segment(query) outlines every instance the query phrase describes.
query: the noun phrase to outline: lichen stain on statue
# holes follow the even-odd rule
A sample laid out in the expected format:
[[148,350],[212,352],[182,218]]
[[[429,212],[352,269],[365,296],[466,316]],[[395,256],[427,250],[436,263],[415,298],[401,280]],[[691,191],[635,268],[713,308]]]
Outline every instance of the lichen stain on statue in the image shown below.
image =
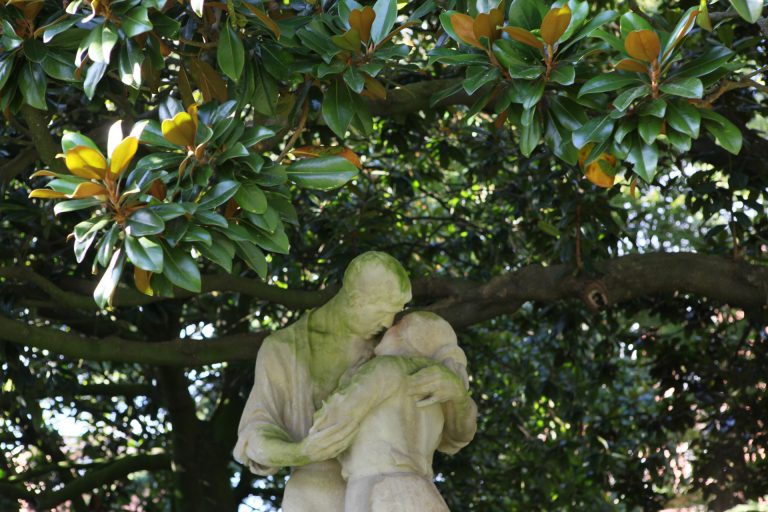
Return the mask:
[[[328,303],[303,315],[297,322],[267,337],[256,360],[255,381],[241,418],[234,457],[259,475],[271,475],[284,466],[293,467],[281,507],[286,512],[436,512],[449,510],[432,482],[432,459],[435,449],[451,454],[457,452],[475,436],[477,408],[469,395],[465,356],[449,323],[433,313],[419,312],[406,315],[393,327],[393,319],[411,299],[411,286],[404,268],[390,255],[370,251],[354,259],[345,272],[342,289]],[[388,328],[377,346],[377,335]]]

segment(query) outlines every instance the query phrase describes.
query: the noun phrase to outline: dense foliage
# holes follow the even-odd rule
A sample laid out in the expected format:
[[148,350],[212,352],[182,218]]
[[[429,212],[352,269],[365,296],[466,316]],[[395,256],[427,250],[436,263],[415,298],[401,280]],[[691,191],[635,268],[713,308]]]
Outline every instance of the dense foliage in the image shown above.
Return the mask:
[[192,510],[277,509],[286,473],[259,479],[231,460],[238,418],[252,381],[252,363],[263,336],[331,297],[347,263],[363,250],[385,250],[403,262],[415,282],[413,307],[436,310],[454,325],[469,357],[473,392],[482,414],[476,441],[456,456],[436,458],[437,481],[452,510],[655,510],[671,504],[703,504],[720,511],[768,494],[766,421],[768,199],[768,24],[762,0],[651,3],[516,0],[508,1],[332,1],[76,0],[69,2],[10,0],[0,7],[0,188],[0,509],[65,507],[74,510]]

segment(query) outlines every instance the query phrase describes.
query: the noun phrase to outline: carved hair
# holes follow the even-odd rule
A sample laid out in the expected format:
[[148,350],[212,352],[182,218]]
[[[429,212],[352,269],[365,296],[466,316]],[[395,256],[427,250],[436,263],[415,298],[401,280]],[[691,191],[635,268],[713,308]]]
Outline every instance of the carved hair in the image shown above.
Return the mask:
[[343,291],[351,301],[356,301],[364,298],[368,302],[375,301],[387,302],[393,304],[403,304],[409,302],[412,296],[410,280],[403,266],[394,257],[382,252],[371,251],[362,254],[353,259],[348,266],[343,277]]

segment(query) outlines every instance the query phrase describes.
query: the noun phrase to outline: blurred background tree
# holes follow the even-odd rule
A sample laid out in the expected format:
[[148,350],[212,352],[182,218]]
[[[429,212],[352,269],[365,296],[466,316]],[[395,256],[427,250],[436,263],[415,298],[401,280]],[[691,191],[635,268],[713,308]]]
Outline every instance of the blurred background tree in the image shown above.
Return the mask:
[[0,188],[0,510],[277,510],[287,472],[261,479],[231,459],[239,416],[252,383],[254,358],[265,335],[332,296],[348,261],[365,250],[387,251],[404,263],[414,282],[413,308],[434,310],[453,323],[470,360],[472,389],[482,415],[476,440],[458,455],[436,459],[437,482],[452,510],[653,510],[684,505],[723,511],[768,495],[766,386],[768,269],[768,110],[766,76],[768,24],[762,0],[706,2],[536,1],[303,2],[131,0],[9,1],[0,6]]

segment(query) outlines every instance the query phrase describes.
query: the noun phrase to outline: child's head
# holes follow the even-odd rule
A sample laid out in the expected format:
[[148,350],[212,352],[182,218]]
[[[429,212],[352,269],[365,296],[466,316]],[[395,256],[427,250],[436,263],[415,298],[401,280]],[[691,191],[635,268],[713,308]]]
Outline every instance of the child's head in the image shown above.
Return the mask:
[[375,349],[375,355],[391,355],[429,358],[440,362],[452,370],[467,383],[467,375],[466,371],[467,359],[462,349],[458,346],[456,334],[448,322],[436,314],[424,311],[411,313],[403,317],[398,323],[387,330],[382,339]]

